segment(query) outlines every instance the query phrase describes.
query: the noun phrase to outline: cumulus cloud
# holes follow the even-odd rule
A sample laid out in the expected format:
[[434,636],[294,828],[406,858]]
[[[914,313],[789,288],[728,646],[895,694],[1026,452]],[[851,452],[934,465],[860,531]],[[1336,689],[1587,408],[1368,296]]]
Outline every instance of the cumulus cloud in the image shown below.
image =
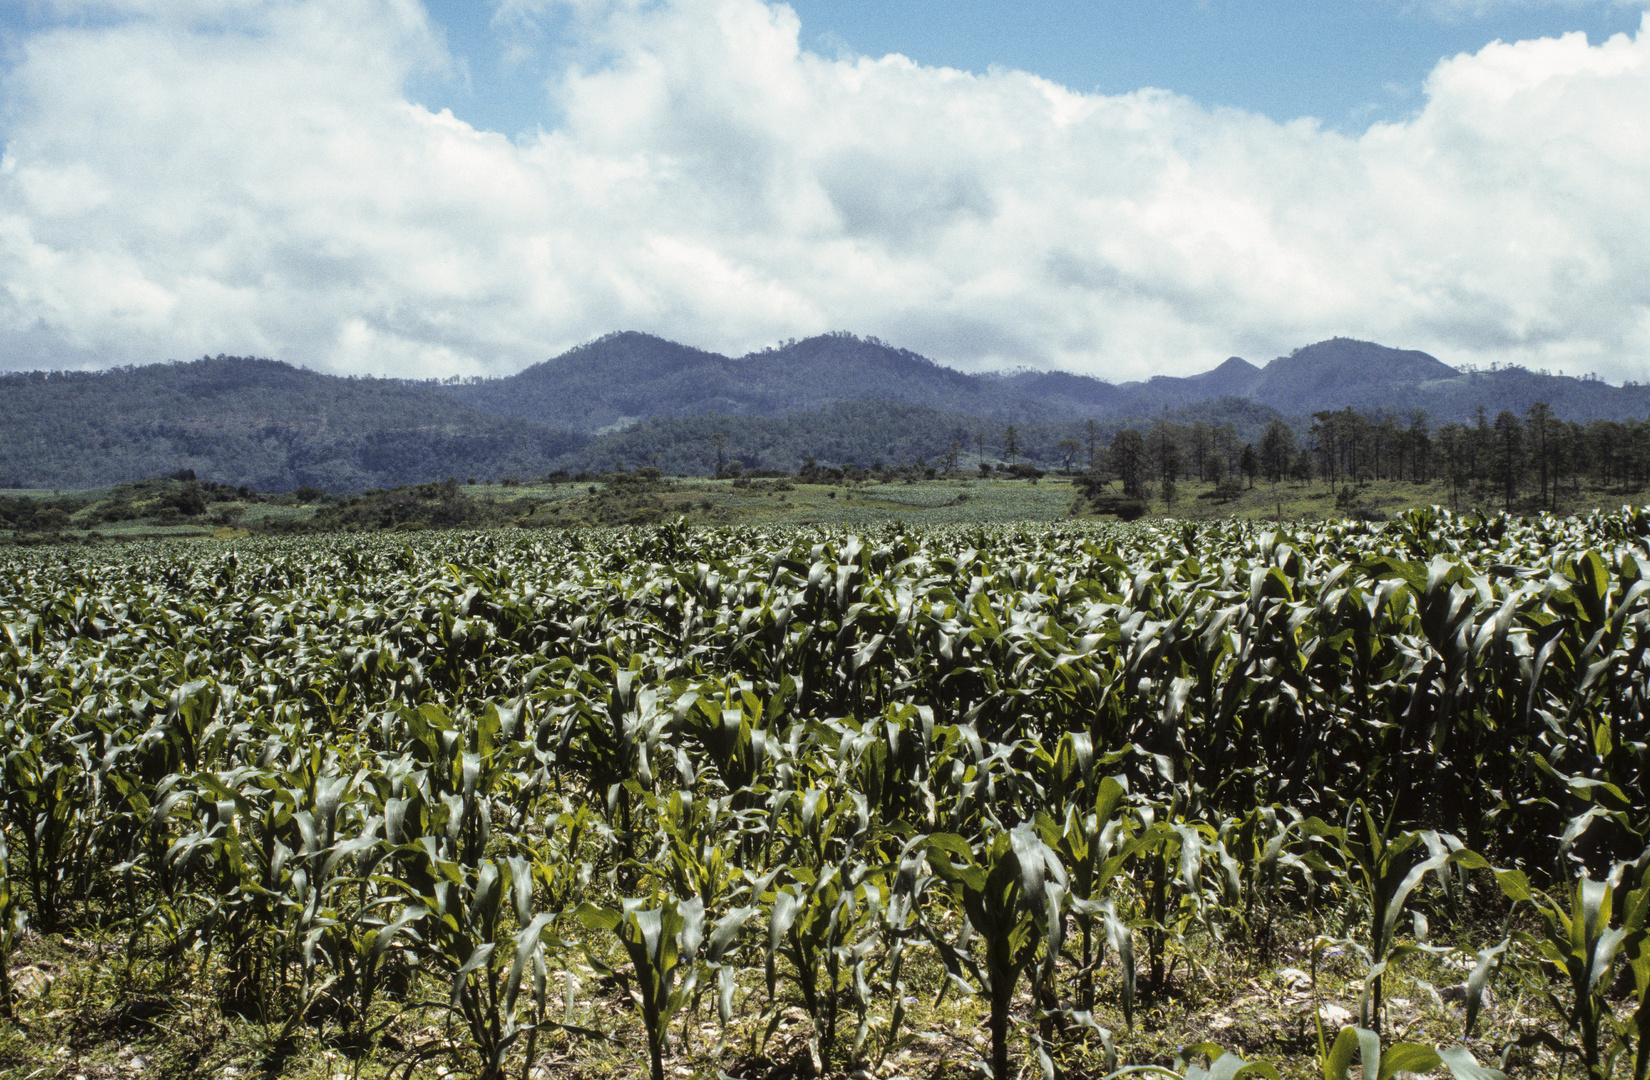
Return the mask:
[[1650,27],[1591,46],[1582,35],[1492,46],[1439,64],[1416,116],[1353,136],[1200,104],[1165,92],[1085,95],[1018,71],[973,74],[921,66],[901,57],[822,57],[799,47],[799,25],[789,7],[744,0],[512,0],[495,21],[520,25],[553,13],[575,39],[568,63],[546,89],[547,129],[512,141],[407,100],[408,78],[446,59],[422,9],[410,0],[191,0],[187,19],[140,0],[110,1],[96,26],[64,25],[32,35],[6,77],[0,181],[0,365],[130,362],[219,351],[260,353],[333,370],[426,375],[513,370],[610,329],[635,328],[730,352],[832,328],[870,333],[963,366],[1056,365],[1116,379],[1199,370],[1233,352],[1259,359],[1337,333],[1430,350],[1453,362],[1511,361],[1643,380],[1650,340]]

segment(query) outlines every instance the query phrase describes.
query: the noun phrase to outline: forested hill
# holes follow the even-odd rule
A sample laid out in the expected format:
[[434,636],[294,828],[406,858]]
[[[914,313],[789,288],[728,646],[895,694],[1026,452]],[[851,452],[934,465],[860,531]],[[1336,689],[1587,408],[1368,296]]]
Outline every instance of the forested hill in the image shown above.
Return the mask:
[[963,416],[1013,423],[1139,417],[1227,397],[1240,398],[1295,418],[1344,407],[1401,413],[1423,410],[1437,422],[1472,420],[1481,406],[1492,417],[1504,409],[1522,413],[1539,400],[1551,404],[1556,414],[1579,421],[1639,419],[1650,413],[1650,386],[1617,387],[1601,381],[1508,368],[1493,371],[1461,372],[1426,353],[1339,338],[1308,346],[1259,367],[1235,356],[1205,374],[1119,384],[1064,372],[1027,371],[993,375],[969,375],[873,339],[833,333],[732,359],[633,331],[606,336],[506,378],[439,388],[482,411],[590,433],[647,419],[711,414],[746,417],[780,417],[848,402],[892,401]]
[[96,487],[190,468],[204,478],[267,490],[290,490],[304,484],[342,492],[452,477],[530,477],[551,471],[655,462],[666,468],[696,470],[715,460],[716,445],[749,460],[793,463],[806,458],[898,461],[970,450],[984,432],[1018,424],[1026,457],[1049,464],[1062,444],[1125,424],[1174,416],[1232,425],[1247,438],[1279,415],[1297,422],[1319,411],[1349,408],[1405,419],[1419,409],[1436,424],[1525,411],[1540,400],[1566,421],[1639,419],[1650,415],[1650,389],[1512,368],[1464,373],[1426,354],[1344,339],[1321,342],[1259,366],[1235,357],[1200,375],[1117,384],[1065,372],[964,373],[871,338],[829,334],[733,358],[633,331],[608,335],[506,378],[445,383],[333,377],[271,360],[223,357],[88,373],[31,373],[0,376],[0,487]]
[[[779,417],[845,402],[894,401],[952,413],[1004,421],[1089,415],[1090,410],[1012,380],[967,375],[904,349],[845,334],[824,335],[735,358],[694,349],[645,334],[628,332],[609,335],[509,377],[442,388],[484,412],[590,432],[651,418],[713,414],[746,417]],[[1110,395],[1116,389],[1098,380],[1063,375]]]
[[1486,371],[1460,371],[1423,352],[1395,349],[1368,342],[1337,338],[1301,348],[1260,368],[1235,356],[1211,372],[1187,378],[1163,377],[1120,387],[1122,412],[1147,416],[1153,408],[1181,406],[1221,396],[1239,397],[1265,405],[1289,417],[1306,417],[1320,411],[1347,408],[1404,415],[1420,409],[1437,423],[1472,421],[1481,407],[1492,419],[1502,410],[1522,414],[1538,401],[1550,404],[1555,414],[1575,421],[1644,419],[1650,412],[1650,387],[1641,384],[1619,387],[1594,379],[1538,372],[1515,366]]
[[267,490],[291,490],[306,483],[331,491],[412,483],[445,476],[543,474],[554,460],[584,445],[585,437],[486,415],[428,387],[389,380],[333,377],[268,360],[219,356],[190,362],[131,367],[96,373],[31,373],[0,376],[0,487],[98,487],[189,468],[205,478]]

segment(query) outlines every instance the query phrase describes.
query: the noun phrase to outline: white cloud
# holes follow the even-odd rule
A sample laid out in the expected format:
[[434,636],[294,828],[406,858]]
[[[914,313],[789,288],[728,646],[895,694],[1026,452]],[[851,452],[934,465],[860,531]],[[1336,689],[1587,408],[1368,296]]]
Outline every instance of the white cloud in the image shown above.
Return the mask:
[[[1055,364],[1119,379],[1203,369],[1234,351],[1256,360],[1337,333],[1430,350],[1451,361],[1515,361],[1643,380],[1650,364],[1650,28],[1591,47],[1583,36],[1492,46],[1438,65],[1416,117],[1350,138],[1304,121],[1284,124],[1154,91],[1111,97],[1079,94],[1022,72],[973,75],[890,58],[825,58],[800,48],[793,12],[753,0],[578,0],[559,9],[579,36],[577,58],[547,91],[555,128],[516,143],[405,100],[409,74],[446,61],[421,9],[409,0],[123,2],[94,5],[107,19],[34,34],[6,79],[0,183],[0,364],[125,363],[214,352],[251,352],[336,370],[425,374],[510,371],[612,328],[637,328],[730,352],[837,327],[871,333],[960,365]],[[550,5],[518,0],[497,21],[527,23]]]
[[1401,6],[1410,10],[1419,10],[1435,17],[1450,21],[1485,17],[1502,11],[1544,9],[1561,11],[1606,8],[1634,10],[1642,7],[1642,0],[1401,0]]

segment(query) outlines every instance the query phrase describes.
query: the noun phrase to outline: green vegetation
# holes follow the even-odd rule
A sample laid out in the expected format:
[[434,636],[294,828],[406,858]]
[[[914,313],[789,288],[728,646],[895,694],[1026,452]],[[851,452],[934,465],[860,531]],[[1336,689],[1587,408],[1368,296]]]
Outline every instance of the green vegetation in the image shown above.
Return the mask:
[[0,487],[101,487],[188,469],[204,479],[256,490],[290,492],[306,484],[337,491],[410,484],[448,475],[533,475],[551,470],[557,458],[584,445],[585,437],[481,413],[432,388],[385,379],[338,378],[268,360],[220,356],[186,363],[158,364],[99,372],[0,373]]
[[[413,381],[332,377],[269,360],[227,356],[106,371],[0,374],[0,487],[85,488],[184,471],[238,489],[290,492],[308,485],[337,495],[413,486],[449,477],[489,479],[658,469],[666,475],[724,475],[730,467],[800,474],[811,460],[831,469],[953,471],[983,462],[1080,472],[1097,466],[1116,435],[1129,428],[1150,441],[1150,464],[1172,488],[1190,479],[1216,484],[1293,473],[1297,459],[1323,481],[1350,478],[1471,481],[1523,494],[1533,487],[1553,510],[1552,490],[1572,485],[1576,471],[1612,484],[1650,478],[1650,388],[1506,367],[1486,372],[1457,370],[1427,355],[1338,338],[1306,347],[1260,368],[1235,358],[1202,375],[1116,385],[1060,371],[971,376],[870,338],[834,333],[732,359],[637,333],[620,332],[505,378]],[[1518,432],[1513,475],[1532,462],[1545,465],[1508,478],[1505,417]],[[1289,429],[1287,446],[1268,446],[1277,424]],[[1171,470],[1162,458],[1169,446],[1178,458]]]
[[[1461,371],[1427,354],[1345,339],[1318,342],[1258,367],[1235,357],[1214,370],[1188,377],[1165,376],[1117,385],[1071,372],[1022,371],[971,376],[875,339],[837,332],[787,343],[737,358],[706,352],[645,334],[621,331],[502,379],[455,380],[440,389],[484,412],[591,433],[613,431],[638,421],[716,417],[731,428],[798,415],[809,423],[845,404],[971,417],[968,428],[1058,422],[1155,418],[1169,411],[1177,422],[1260,423],[1347,407],[1408,417],[1416,409],[1428,410],[1440,422],[1471,422],[1477,410],[1523,412],[1538,400],[1548,402],[1559,415],[1579,420],[1643,418],[1650,409],[1650,388],[1530,371],[1509,364],[1490,371]],[[800,452],[834,460],[834,448],[818,443]],[[894,440],[905,436],[904,430],[885,433]],[[761,467],[796,468],[773,461]],[[875,453],[893,459],[890,448]],[[762,429],[783,434],[784,426]]]
[[[410,531],[458,528],[553,528],[649,525],[680,519],[691,525],[813,525],[870,528],[892,520],[915,526],[1059,521],[1076,518],[1131,521],[1136,519],[1314,521],[1341,518],[1381,521],[1401,511],[1441,504],[1493,509],[1504,495],[1485,483],[1387,478],[1338,481],[1258,478],[1254,485],[1187,478],[1176,482],[1172,504],[1141,469],[1133,495],[1126,480],[1108,473],[1116,448],[1093,470],[1068,476],[1021,465],[1014,470],[941,474],[934,466],[871,469],[806,467],[801,475],[754,472],[721,478],[666,476],[653,469],[494,483],[448,480],[385,490],[333,494],[307,487],[291,493],[261,493],[189,478],[186,474],[83,492],[0,491],[0,545],[330,532]],[[1611,484],[1574,478],[1542,500],[1534,490],[1516,508],[1532,513],[1551,500],[1566,514],[1608,509],[1633,500],[1641,489],[1623,478]]]
[[[878,526],[856,536],[835,528],[646,526],[611,530],[448,532],[12,549],[0,553],[0,702],[6,735],[0,826],[1,1069],[10,1075],[544,1076],[967,1076],[1383,1077],[1442,1068],[1455,1077],[1646,1077],[1650,1026],[1650,718],[1650,512],[1516,519],[1427,510],[1367,522]],[[690,487],[645,477],[570,501],[693,497]],[[751,479],[739,497],[774,503],[812,486]],[[436,507],[471,498],[457,483],[415,497]],[[910,484],[912,506],[954,489]]]

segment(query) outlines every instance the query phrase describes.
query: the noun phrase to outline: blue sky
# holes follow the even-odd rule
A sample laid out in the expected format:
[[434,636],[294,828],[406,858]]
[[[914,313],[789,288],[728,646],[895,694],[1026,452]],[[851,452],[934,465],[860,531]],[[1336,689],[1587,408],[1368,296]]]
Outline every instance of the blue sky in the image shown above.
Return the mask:
[[[979,0],[794,0],[803,46],[831,57],[843,52],[872,56],[900,53],[924,64],[984,72],[994,65],[1032,72],[1080,91],[1119,94],[1150,85],[1188,96],[1205,105],[1247,109],[1280,121],[1309,116],[1339,130],[1359,130],[1374,122],[1399,119],[1421,107],[1423,82],[1441,58],[1477,51],[1494,40],[1515,41],[1581,31],[1594,42],[1637,29],[1642,10],[1626,3],[1420,3],[1391,0],[1159,0],[1147,3],[1112,0],[1047,0],[1029,5]],[[555,13],[539,13],[530,23],[473,0],[429,0],[427,7],[460,65],[453,74],[419,79],[416,90],[470,122],[511,134],[554,122],[543,87],[563,54],[557,32],[566,21]]]
[[1650,382],[1650,7],[1602,0],[1178,0],[1007,5],[961,0],[493,0],[0,0],[0,368],[96,367],[221,353],[268,356],[331,371],[420,376],[510,373],[609,331],[632,328],[731,354],[834,329],[873,335],[966,370],[1050,366],[1116,380],[1207,370],[1233,354],[1258,362],[1336,335],[1425,350],[1454,365],[1502,363]]

